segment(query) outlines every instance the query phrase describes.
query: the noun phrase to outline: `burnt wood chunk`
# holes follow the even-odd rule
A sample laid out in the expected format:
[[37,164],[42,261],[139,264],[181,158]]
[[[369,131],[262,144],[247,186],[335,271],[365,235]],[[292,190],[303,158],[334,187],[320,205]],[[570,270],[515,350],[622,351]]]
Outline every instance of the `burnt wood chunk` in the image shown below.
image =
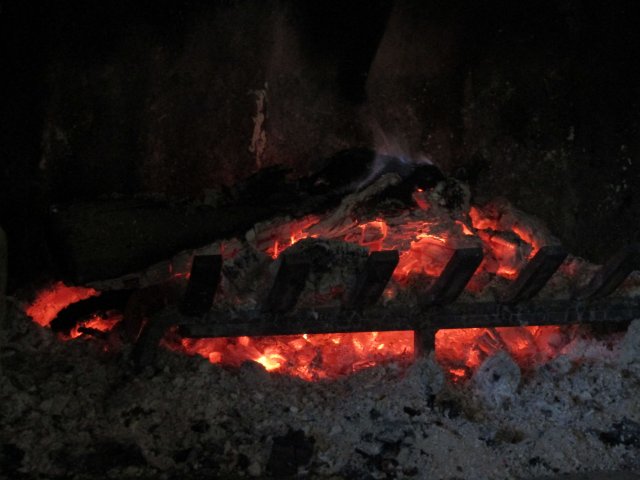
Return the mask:
[[119,290],[100,292],[100,294],[71,304],[59,312],[49,325],[54,332],[62,332],[67,333],[79,322],[88,319],[93,315],[113,311],[124,311],[126,305],[134,290]]
[[544,286],[561,265],[568,253],[561,245],[549,245],[541,247],[531,261],[522,269],[517,278],[500,300],[503,303],[516,303],[528,300],[535,296]]
[[481,247],[474,247],[455,250],[451,258],[431,289],[427,293],[423,306],[444,305],[453,302],[461,293],[482,261],[483,255]]
[[306,258],[299,254],[283,254],[281,258],[281,263],[272,286],[263,305],[262,311],[273,313],[283,313],[293,309],[297,301],[305,286],[306,281],[310,268],[310,261]]
[[627,277],[632,272],[640,267],[640,244],[636,243],[624,247],[607,262],[594,276],[585,288],[576,294],[577,299],[585,299],[600,298],[611,294]]
[[165,309],[165,310],[150,318],[143,327],[132,352],[132,359],[134,364],[138,370],[144,367],[153,365],[160,342],[168,329],[180,322],[180,314],[174,309]]
[[180,308],[181,313],[188,316],[201,316],[207,313],[212,307],[214,294],[220,280],[222,264],[222,257],[219,255],[198,255],[193,258],[190,276],[185,296]]
[[399,261],[399,253],[395,250],[372,252],[367,259],[364,269],[358,276],[354,290],[348,298],[346,303],[346,307],[352,309],[361,309],[375,304],[378,299],[382,294],[396,267]]
[[171,257],[183,250],[201,247],[220,239],[243,233],[259,221],[281,213],[267,199],[260,205],[228,205],[221,208],[166,203],[139,199],[116,199],[74,204],[66,206],[52,207],[50,217],[51,246],[66,277],[79,284],[117,277],[142,269]]

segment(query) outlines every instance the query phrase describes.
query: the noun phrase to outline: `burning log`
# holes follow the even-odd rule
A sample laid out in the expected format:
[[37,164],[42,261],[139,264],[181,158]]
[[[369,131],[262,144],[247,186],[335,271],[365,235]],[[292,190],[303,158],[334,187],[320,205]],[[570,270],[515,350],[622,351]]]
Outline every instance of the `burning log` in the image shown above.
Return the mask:
[[[317,174],[295,181],[287,180],[287,170],[277,167],[267,167],[230,190],[222,192],[216,205],[160,202],[147,199],[131,199],[121,198],[53,207],[51,211],[50,227],[53,247],[62,263],[63,269],[74,283],[85,283],[117,277],[136,271],[171,257],[180,251],[198,248],[218,240],[242,234],[258,223],[270,218],[289,215],[297,219],[311,213],[321,213],[341,202],[344,195],[365,191],[364,196],[372,199],[395,197],[409,203],[416,186],[433,186],[444,178],[437,168],[431,165],[417,165],[393,157],[377,155],[370,151],[360,152],[346,151],[329,160],[327,168]],[[381,184],[372,190],[380,178],[393,176],[393,181]],[[335,175],[336,166],[343,170],[343,175]],[[345,158],[360,160],[346,163]],[[361,192],[356,198],[360,201],[364,198]]]
[[[469,207],[469,190],[452,180],[442,180],[425,191],[420,186],[421,175],[432,166],[412,166],[379,155],[375,173],[365,171],[372,163],[364,160],[342,179],[330,169],[299,183],[301,190],[297,195],[278,170],[267,169],[231,193],[233,205],[192,209],[144,204],[146,220],[140,225],[117,224],[116,242],[130,241],[137,245],[130,250],[137,253],[146,241],[163,244],[167,251],[195,238],[190,234],[197,230],[199,242],[213,236],[218,240],[198,250],[184,252],[141,273],[102,282],[107,289],[136,284],[146,288],[131,298],[125,313],[124,331],[129,339],[135,339],[144,325],[133,354],[140,366],[152,363],[158,343],[207,357],[211,361],[238,364],[249,358],[269,369],[287,368],[308,379],[321,374],[316,367],[326,358],[353,355],[354,362],[369,363],[378,349],[370,340],[379,334],[387,336],[399,355],[434,349],[438,330],[482,327],[485,354],[511,342],[501,340],[500,328],[585,323],[625,323],[640,314],[640,305],[633,299],[597,301],[595,297],[608,295],[638,263],[638,247],[630,247],[609,263],[591,282],[582,297],[571,297],[578,279],[567,275],[573,269],[586,278],[587,270],[576,263],[559,268],[568,254],[540,223],[500,200],[481,207]],[[100,296],[79,302],[72,310],[62,312],[51,326],[56,329],[68,328],[64,321],[110,297]],[[564,288],[555,300],[533,300],[552,278]],[[189,220],[177,225],[185,231],[163,236],[158,226],[181,217]],[[137,224],[136,215],[116,209],[115,214],[107,208],[99,218],[124,217]],[[240,218],[244,207],[270,203],[252,217]],[[98,335],[92,324],[82,322],[77,332]],[[222,239],[247,223],[245,237]],[[211,215],[225,211],[231,220],[222,222]],[[153,301],[147,309],[142,305],[158,292],[163,301]],[[353,344],[345,351],[338,347],[345,337]],[[340,198],[340,204],[326,213],[323,208]],[[187,288],[180,308],[175,294]],[[158,225],[147,217],[157,210]],[[531,334],[521,328],[525,346]],[[260,215],[271,215],[268,221],[255,222]],[[82,293],[84,298],[97,294],[94,290]],[[327,336],[324,340],[310,339],[312,335]],[[160,285],[174,293],[166,297]],[[124,234],[131,226],[133,239]],[[262,341],[264,352],[254,347]],[[62,236],[71,239],[71,229]],[[101,289],[97,281],[90,286]],[[296,335],[284,340],[281,335]]]
[[276,213],[271,206],[240,206],[215,209],[208,207],[177,206],[142,200],[111,200],[56,208],[52,212],[51,227],[56,247],[69,275],[77,283],[86,283],[90,281],[115,277],[136,271],[172,256],[181,250],[203,246],[213,241],[246,231],[258,221]]
[[194,256],[189,281],[183,302],[180,309],[183,314],[189,316],[201,316],[207,313],[211,309],[214,294],[220,280],[221,269],[222,265],[222,258],[220,255]]
[[133,292],[132,290],[118,290],[103,292],[96,296],[92,296],[86,299],[71,304],[58,313],[56,317],[51,321],[49,325],[53,331],[60,332],[68,334],[78,323],[93,316],[100,315],[115,310],[120,312],[124,311],[126,305]]

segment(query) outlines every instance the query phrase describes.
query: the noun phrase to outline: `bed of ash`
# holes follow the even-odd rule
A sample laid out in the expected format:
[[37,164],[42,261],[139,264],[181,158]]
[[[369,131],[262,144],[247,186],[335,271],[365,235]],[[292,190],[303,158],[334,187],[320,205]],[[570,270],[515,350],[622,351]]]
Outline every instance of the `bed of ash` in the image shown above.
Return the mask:
[[0,414],[0,470],[6,478],[195,478],[286,477],[347,479],[406,478],[471,479],[530,478],[561,472],[640,469],[640,319],[633,322],[627,332],[594,339],[577,335],[567,352],[525,374],[504,351],[487,358],[469,381],[451,383],[433,358],[422,358],[405,368],[389,362],[336,380],[309,382],[294,377],[268,373],[257,363],[247,362],[238,369],[210,363],[206,359],[161,349],[156,367],[134,375],[130,363],[128,347],[106,350],[103,341],[83,337],[64,343],[49,330],[41,328],[14,307],[7,326],[1,333]]

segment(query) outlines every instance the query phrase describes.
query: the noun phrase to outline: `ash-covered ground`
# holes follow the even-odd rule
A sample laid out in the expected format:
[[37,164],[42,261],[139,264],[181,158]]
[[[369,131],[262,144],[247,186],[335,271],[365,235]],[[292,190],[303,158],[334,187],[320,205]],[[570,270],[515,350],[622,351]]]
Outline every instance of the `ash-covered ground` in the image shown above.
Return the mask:
[[204,360],[161,349],[156,368],[135,374],[129,360],[130,348],[83,337],[73,341],[62,342],[48,329],[40,327],[14,309],[1,338],[0,411],[0,468],[3,478],[111,478],[115,479],[266,478],[395,479],[482,479],[531,478],[558,473],[603,470],[640,470],[640,320],[634,321],[626,334],[596,340],[576,339],[569,355],[561,356],[525,375],[505,353],[490,357],[464,386],[451,384],[431,357],[418,360],[406,371],[393,364],[371,368],[339,380],[314,383],[267,373],[259,364],[247,363],[239,369],[227,369]]

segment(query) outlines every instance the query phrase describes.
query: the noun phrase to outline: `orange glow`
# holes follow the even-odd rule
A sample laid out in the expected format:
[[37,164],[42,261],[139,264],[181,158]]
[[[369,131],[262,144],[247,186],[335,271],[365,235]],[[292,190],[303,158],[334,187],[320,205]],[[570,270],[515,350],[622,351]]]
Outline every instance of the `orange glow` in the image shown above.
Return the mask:
[[[61,311],[68,306],[77,302],[100,294],[100,292],[91,288],[67,286],[62,282],[58,282],[50,287],[42,290],[38,293],[33,303],[26,309],[26,313],[37,323],[42,326],[48,327],[50,323],[57,315]],[[84,334],[79,330],[84,327],[103,332],[109,331],[122,319],[121,315],[97,316],[97,315],[85,321],[80,321],[69,333],[67,338],[74,339]]]
[[[494,275],[514,280],[526,262],[539,248],[536,227],[525,223],[512,215],[508,218],[493,207],[471,207],[469,212],[444,212],[438,203],[433,203],[428,191],[417,189],[413,194],[414,205],[402,212],[385,215],[381,212],[373,212],[366,218],[356,218],[353,212],[323,217],[311,216],[289,221],[276,220],[258,225],[246,236],[247,242],[234,241],[220,243],[220,251],[226,259],[232,258],[249,244],[256,250],[276,259],[288,248],[305,238],[322,238],[358,244],[369,251],[394,250],[399,251],[399,262],[383,294],[384,300],[391,303],[410,282],[429,281],[440,275],[456,249],[470,245],[482,245],[485,258],[466,289],[479,292]],[[212,363],[234,366],[250,361],[259,363],[268,371],[296,376],[309,381],[334,378],[378,364],[392,361],[408,363],[414,354],[413,331],[328,334],[306,334],[286,336],[191,339],[179,337],[175,331],[162,341],[169,348],[193,355],[201,355]],[[455,381],[467,379],[484,359],[501,349],[508,351],[523,367],[555,357],[565,343],[564,330],[559,327],[497,328],[475,328],[455,330],[440,330],[436,336],[436,356]],[[59,282],[40,293],[26,311],[39,325],[48,326],[61,310],[72,303],[101,294],[92,288],[68,287]],[[79,321],[67,338],[76,338],[83,334],[82,328],[103,332],[110,331],[121,319],[121,315],[112,314]],[[343,295],[345,287],[332,285],[313,299],[321,305]],[[188,272],[171,272],[173,278],[188,278]]]
[[368,247],[370,251],[379,251],[383,249],[383,243],[387,236],[389,229],[385,221],[381,219],[376,220],[358,225],[362,233],[358,243],[363,246]]
[[540,246],[532,234],[524,229],[517,226],[513,226],[512,231],[525,242],[529,244],[532,249],[529,258],[532,258],[537,252],[540,248]]
[[165,344],[172,349],[203,356],[213,363],[220,363],[236,367],[247,361],[253,361],[261,364],[268,371],[296,376],[307,381],[336,378],[384,362],[395,361],[407,364],[412,360],[414,349],[412,331],[398,331],[394,332],[374,332],[331,334],[309,334],[284,336],[188,339],[166,340]]
[[[277,238],[274,239],[272,245],[266,249],[266,253],[274,259],[278,258],[278,257],[282,251],[303,239],[316,236],[308,233],[306,230],[318,221],[317,217],[311,216],[301,220],[297,220],[290,222],[284,226],[284,232],[275,232]],[[284,239],[280,237],[284,235]]]
[[459,221],[456,221],[456,224],[460,225],[463,231],[464,235],[469,236],[473,236],[475,235],[473,231],[463,222]]
[[79,301],[95,296],[99,295],[99,292],[91,288],[67,286],[62,282],[58,282],[50,287],[42,290],[38,293],[35,300],[26,310],[26,314],[32,318],[37,323],[42,326],[48,326],[51,321],[56,317],[59,312],[68,306]]
[[436,358],[450,374],[454,381],[464,379],[471,375],[484,359],[502,350],[507,351],[522,368],[529,368],[535,365],[549,360],[562,352],[562,348],[568,343],[563,327],[557,326],[532,326],[524,327],[471,328],[465,329],[445,329],[437,331],[435,340]]
[[75,326],[72,329],[69,334],[69,339],[74,339],[85,334],[81,330],[83,327],[101,332],[107,332],[112,330],[122,319],[122,315],[115,314],[117,315],[101,316],[96,315],[86,321],[80,322]]

